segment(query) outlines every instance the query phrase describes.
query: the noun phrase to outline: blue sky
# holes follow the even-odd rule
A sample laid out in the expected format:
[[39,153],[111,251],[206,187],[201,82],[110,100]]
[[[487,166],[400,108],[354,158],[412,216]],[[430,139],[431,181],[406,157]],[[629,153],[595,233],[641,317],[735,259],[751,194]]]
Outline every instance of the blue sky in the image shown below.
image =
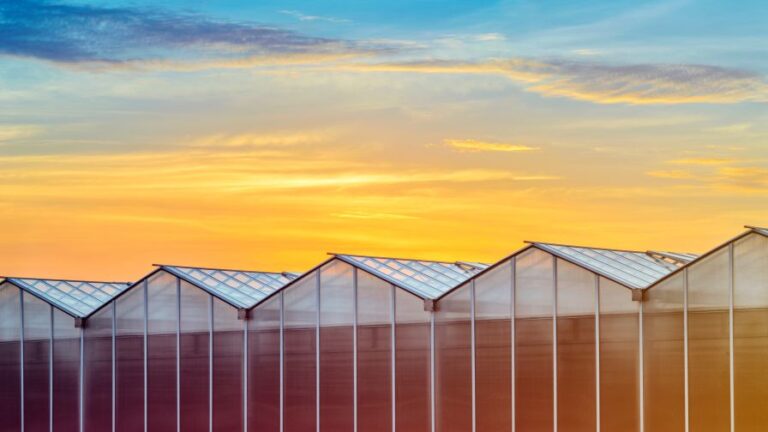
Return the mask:
[[[107,275],[123,278],[146,263],[145,238],[151,237],[157,261],[207,265],[294,268],[315,262],[327,250],[490,260],[511,251],[524,238],[644,248],[698,250],[747,223],[760,224],[768,208],[768,3],[678,0],[643,2],[284,1],[112,2],[24,0],[0,3],[0,222],[10,232],[2,259],[13,273],[41,271],[37,263],[47,261],[53,275],[76,271],[96,255]],[[280,252],[258,254],[260,247]]]

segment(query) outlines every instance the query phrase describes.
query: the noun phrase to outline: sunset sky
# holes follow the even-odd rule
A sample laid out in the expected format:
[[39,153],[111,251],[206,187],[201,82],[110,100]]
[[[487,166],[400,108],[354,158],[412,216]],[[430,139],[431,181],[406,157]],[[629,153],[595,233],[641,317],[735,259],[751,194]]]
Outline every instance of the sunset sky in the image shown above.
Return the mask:
[[435,1],[431,0],[345,1],[88,1],[0,0],[0,275],[135,280],[159,263],[267,270],[305,270],[324,259],[328,251],[453,260],[496,261],[531,240],[626,248],[702,252],[739,233],[744,224],[768,225],[768,2],[682,1]]

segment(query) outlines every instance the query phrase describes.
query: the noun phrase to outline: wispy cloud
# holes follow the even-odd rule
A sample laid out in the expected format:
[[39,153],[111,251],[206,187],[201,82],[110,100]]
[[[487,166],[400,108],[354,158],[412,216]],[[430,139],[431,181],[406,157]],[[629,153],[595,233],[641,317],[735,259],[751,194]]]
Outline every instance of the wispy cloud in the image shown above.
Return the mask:
[[39,133],[40,129],[39,127],[30,125],[4,125],[0,124],[0,144],[10,141],[29,137]]
[[526,152],[539,150],[538,148],[524,145],[500,142],[494,142],[471,139],[447,139],[443,141],[446,146],[455,150],[463,152]]
[[323,21],[333,23],[347,23],[351,21],[347,19],[333,17],[313,15],[306,14],[296,10],[280,10],[279,12],[283,14],[291,16],[301,21]]
[[702,157],[698,157],[696,158],[689,158],[679,159],[668,161],[668,163],[676,165],[708,166],[722,165],[732,163],[736,161],[731,158]]
[[272,56],[290,56],[300,54],[360,53],[374,51],[383,47],[336,39],[316,37],[257,23],[215,20],[201,15],[175,12],[154,8],[112,7],[53,3],[45,0],[20,0],[0,3],[0,55],[28,57],[67,64],[101,63],[116,64],[146,63],[152,60],[168,62],[195,59],[230,61]]
[[460,74],[491,74],[504,76],[525,86],[528,90],[548,96],[564,97],[606,104],[663,104],[708,103],[768,102],[768,81],[761,75],[742,70],[705,65],[649,64],[635,64],[621,65],[593,62],[580,62],[568,60],[543,60],[527,58],[512,58],[475,62],[435,60],[397,63],[369,64],[359,64],[348,67],[352,70]]
[[657,178],[668,179],[691,179],[695,177],[692,173],[682,170],[657,170],[645,173],[649,176]]

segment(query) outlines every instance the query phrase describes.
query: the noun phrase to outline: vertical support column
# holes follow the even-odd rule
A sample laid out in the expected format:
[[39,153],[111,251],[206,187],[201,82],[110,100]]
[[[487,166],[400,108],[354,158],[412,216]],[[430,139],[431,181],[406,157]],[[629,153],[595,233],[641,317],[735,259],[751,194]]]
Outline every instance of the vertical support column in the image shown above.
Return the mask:
[[181,280],[176,277],[176,318],[177,322],[176,335],[176,420],[177,432],[181,432],[181,426],[180,422],[181,416],[181,387],[180,383],[181,379],[181,358],[180,360],[181,352],[180,346],[181,340]]
[[558,306],[557,291],[558,287],[557,268],[557,258],[553,256],[553,319],[553,372],[553,431],[558,432],[558,354],[557,321],[557,312]]
[[729,402],[730,416],[730,431],[735,432],[735,391],[734,354],[734,291],[735,281],[734,244],[732,241],[729,246],[729,333],[729,394],[730,398]]
[[144,377],[143,375],[144,386],[143,390],[144,394],[144,408],[143,412],[144,420],[144,432],[148,432],[148,283],[146,280],[143,284],[144,308],[144,314],[143,318],[144,324],[143,357],[143,361]]
[[279,294],[280,303],[279,322],[279,337],[280,375],[279,379],[280,383],[280,398],[279,402],[280,406],[279,414],[280,432],[283,432],[284,428],[284,407],[285,403],[284,388],[284,317],[284,294],[282,290]]
[[601,428],[601,381],[600,377],[601,365],[600,351],[601,343],[600,312],[600,277],[596,274],[594,274],[595,282],[595,385],[596,409],[595,413],[596,417],[596,432],[600,432]]
[[689,361],[688,326],[688,275],[689,275],[687,267],[684,271],[684,288],[683,311],[684,324],[683,328],[684,358],[684,403],[685,411],[684,416],[685,432],[689,432]]
[[111,361],[112,365],[111,388],[112,408],[111,412],[112,422],[112,432],[116,432],[116,394],[117,390],[116,383],[117,372],[116,345],[117,337],[116,339],[117,327],[116,328],[117,321],[117,301],[112,301],[112,327],[111,331],[112,341],[111,347],[112,351]]
[[242,364],[243,372],[243,379],[241,388],[243,393],[243,432],[248,432],[248,396],[249,391],[248,374],[249,349],[248,330],[248,323],[249,321],[248,312],[246,309],[243,321],[243,366]]
[[54,424],[53,418],[54,412],[54,399],[53,395],[54,389],[53,381],[54,351],[54,311],[52,306],[49,306],[49,348],[49,369],[48,373],[49,383],[49,431],[53,432]]
[[214,381],[213,376],[214,358],[213,354],[214,340],[213,342],[214,334],[214,309],[213,296],[209,295],[209,308],[208,312],[209,318],[209,387],[209,404],[208,408],[209,412],[209,432],[213,432],[213,389]]
[[436,313],[434,310],[429,312],[430,314],[430,413],[431,431],[436,432],[436,382],[435,378],[436,372],[435,363],[436,365],[435,329]]
[[78,393],[78,428],[79,432],[84,432],[84,376],[85,352],[84,348],[85,340],[85,330],[86,322],[85,320],[79,329],[79,339],[80,343],[79,350],[79,363],[78,370],[79,368]]
[[475,286],[475,280],[473,279],[471,283],[470,294],[470,328],[471,332],[470,336],[471,370],[471,396],[472,432],[476,432],[477,423],[476,414],[477,410],[476,403],[476,320],[475,312],[476,308],[475,301],[476,297]]
[[21,427],[21,432],[25,432],[25,420],[24,416],[25,408],[25,388],[24,384],[25,366],[24,364],[25,360],[24,356],[25,342],[25,333],[24,324],[25,320],[24,305],[24,291],[19,288],[20,310],[20,379],[21,415],[20,419]]
[[510,307],[511,345],[510,343],[511,358],[510,356],[511,369],[511,431],[516,432],[516,353],[515,349],[516,339],[516,325],[515,318],[516,314],[515,310],[516,296],[516,257],[512,257],[510,261],[511,273],[510,288],[511,286]]
[[645,421],[644,420],[644,411],[645,405],[644,401],[645,393],[644,370],[645,365],[644,364],[644,298],[640,300],[639,309],[639,372],[639,428],[640,432],[644,432]]
[[397,417],[396,402],[396,329],[396,289],[394,285],[390,285],[391,295],[391,304],[390,308],[391,318],[391,349],[390,353],[391,357],[391,404],[392,426],[392,431],[397,432],[396,421]]
[[356,267],[353,267],[353,306],[354,310],[353,323],[353,431],[357,432],[358,426],[358,308],[358,271]]
[[316,381],[315,385],[316,395],[316,431],[320,432],[321,429],[320,424],[321,419],[320,414],[320,399],[321,395],[320,384],[320,337],[321,315],[321,272],[319,269],[316,273],[316,327],[315,331],[316,335],[315,353],[316,367]]

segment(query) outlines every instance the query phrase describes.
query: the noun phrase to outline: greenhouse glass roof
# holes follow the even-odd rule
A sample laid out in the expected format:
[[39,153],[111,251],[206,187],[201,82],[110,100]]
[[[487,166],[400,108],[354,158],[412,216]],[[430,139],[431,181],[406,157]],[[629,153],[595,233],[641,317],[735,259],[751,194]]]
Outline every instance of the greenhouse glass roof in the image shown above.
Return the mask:
[[47,302],[57,308],[77,318],[84,318],[129,287],[129,283],[42,279],[8,277],[7,281]]
[[605,249],[535,242],[528,242],[534,246],[624,285],[630,288],[645,288],[662,278],[695,259],[697,255],[682,253],[646,251],[648,252]]
[[452,289],[462,284],[476,274],[488,267],[488,264],[461,261],[457,262],[446,262],[352,255],[340,254],[334,254],[335,257],[385,280],[422,298],[430,300],[436,299]]
[[286,285],[292,280],[298,277],[298,274],[285,272],[281,273],[230,270],[194,267],[159,265],[160,268],[206,291],[236,307],[245,309],[253,307]]

